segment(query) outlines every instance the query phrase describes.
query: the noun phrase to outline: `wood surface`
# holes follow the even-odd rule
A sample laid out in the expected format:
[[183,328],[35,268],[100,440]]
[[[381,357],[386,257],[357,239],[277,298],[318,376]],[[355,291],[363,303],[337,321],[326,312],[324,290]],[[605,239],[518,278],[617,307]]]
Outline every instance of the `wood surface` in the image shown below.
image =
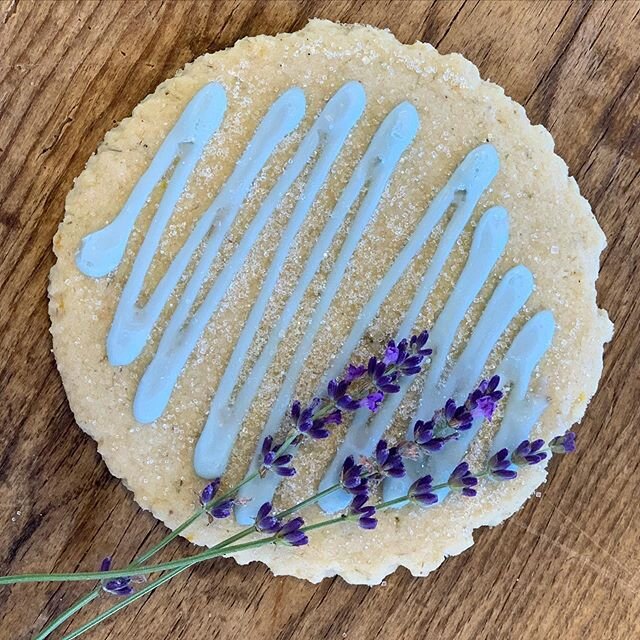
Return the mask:
[[[135,505],[126,489],[106,471],[93,442],[75,426],[50,350],[46,293],[48,271],[53,263],[51,239],[63,214],[64,196],[106,132],[162,81],[198,55],[230,46],[238,37],[299,29],[312,16],[388,27],[403,41],[426,40],[443,52],[460,51],[525,107],[532,121],[547,126],[609,238],[599,282],[599,300],[616,323],[616,337],[607,350],[602,385],[579,430],[579,453],[551,464],[550,480],[520,513],[498,528],[478,531],[476,546],[421,580],[400,569],[378,588],[353,587],[336,578],[314,585],[291,578],[275,578],[260,564],[242,567],[224,558],[191,570],[88,635],[92,638],[185,639],[425,639],[623,640],[640,636],[640,511],[638,507],[640,356],[640,133],[640,1],[593,2],[340,0],[310,2],[281,1],[1,0],[0,13],[0,572],[93,569],[104,555],[115,553],[120,563],[131,559],[141,546],[159,540],[167,530]],[[87,589],[78,584],[0,587],[0,639],[30,638]],[[63,628],[58,637],[112,602],[104,598]],[[161,554],[163,561],[192,551],[182,539]]]

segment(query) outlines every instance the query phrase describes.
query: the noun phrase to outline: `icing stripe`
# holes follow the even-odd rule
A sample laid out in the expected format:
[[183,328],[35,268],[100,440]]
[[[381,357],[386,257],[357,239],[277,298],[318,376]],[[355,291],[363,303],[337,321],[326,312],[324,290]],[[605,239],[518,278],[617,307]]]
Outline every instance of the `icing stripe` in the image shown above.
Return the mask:
[[[496,343],[533,291],[533,279],[530,271],[520,264],[513,268],[504,275],[491,296],[463,352],[454,365],[446,381],[439,380],[435,383],[425,384],[419,408],[414,417],[408,424],[407,435],[411,437],[414,422],[421,417],[430,418],[435,410],[444,406],[448,398],[453,398],[460,404],[477,382],[488,357]],[[444,476],[449,474],[458,463],[476,432],[477,427],[464,432],[458,440],[450,441],[442,451],[424,461],[407,461],[405,478],[398,479],[387,479],[383,485],[385,500],[404,495],[413,481],[427,473],[431,474],[437,483]]]
[[490,456],[505,447],[511,450],[520,444],[525,439],[529,438],[532,429],[548,405],[547,399],[528,392],[533,371],[550,346],[555,330],[555,324],[552,312],[546,310],[536,314],[524,326],[515,338],[497,371],[500,376],[502,385],[508,389],[508,395],[500,427],[490,449]]
[[[276,207],[313,158],[301,195],[295,206],[214,397],[207,422],[195,449],[194,464],[197,474],[208,478],[222,474],[243,420],[271,364],[307,290],[353,205],[359,206],[288,369],[260,439],[275,434],[287,412],[299,376],[360,239],[370,221],[400,157],[415,136],[419,124],[416,109],[405,101],[392,110],[382,123],[349,180],[309,256],[299,278],[246,381],[236,390],[250,344],[255,338],[290,249],[349,134],[365,108],[365,94],[359,82],[348,82],[328,101],[250,223],[242,239],[197,308],[195,302],[224,239],[257,176],[282,140],[300,125],[306,107],[304,93],[297,87],[284,92],[271,106],[219,194],[199,220],[144,306],[138,306],[144,281],[173,212],[209,140],[219,128],[226,109],[225,91],[219,83],[206,84],[188,103],[113,222],[84,238],[76,256],[77,267],[88,276],[102,277],[119,266],[136,220],[161,179],[168,174],[166,187],[125,284],[107,340],[107,354],[112,365],[129,364],[140,355],[158,318],[199,248],[202,253],[161,338],[156,353],[140,381],[134,401],[134,415],[139,422],[151,422],[162,414],[187,360]],[[426,419],[450,397],[460,402],[476,384],[490,352],[534,289],[532,275],[523,265],[512,268],[498,283],[464,349],[444,381],[445,363],[464,316],[488,278],[508,239],[508,215],[501,207],[492,207],[482,217],[474,233],[467,262],[431,332],[432,360],[423,385],[419,414]],[[496,150],[488,143],[471,151],[435,198],[407,242],[363,308],[326,377],[339,376],[378,310],[450,207],[456,207],[398,331],[399,337],[409,334],[479,200],[500,168]],[[490,455],[502,447],[512,448],[528,436],[547,405],[546,399],[528,392],[533,371],[551,343],[555,327],[552,313],[544,310],[529,320],[517,334],[497,370],[508,393],[502,423],[491,446]],[[386,430],[409,387],[405,382],[398,394],[388,397],[375,417],[363,411],[355,415],[350,429],[321,483],[321,489],[336,482],[343,459],[348,455],[370,454]],[[436,483],[446,481],[483,423],[476,419],[472,428],[434,457],[407,463],[407,477],[384,482],[385,500],[403,495],[415,478],[430,472]],[[271,499],[281,479],[273,473],[242,488],[240,498],[252,497],[252,502],[236,509],[238,523],[250,524],[259,505]],[[350,496],[337,493],[320,502],[323,509],[333,512],[345,507]],[[256,469],[258,447],[249,471]],[[415,416],[407,427],[410,436]]]
[[327,375],[328,379],[334,378],[342,373],[351,355],[385,300],[442,218],[452,205],[456,207],[455,211],[428,269],[423,276],[420,287],[398,333],[400,339],[411,331],[426,299],[434,285],[451,250],[470,217],[481,196],[499,171],[499,161],[496,150],[490,144],[483,144],[471,151],[456,169],[443,189],[438,193],[405,246],[379,284],[376,290],[360,313],[350,333]]
[[[275,433],[287,411],[295,386],[322,320],[332,301],[359,240],[371,218],[386,187],[388,181],[403,152],[415,137],[419,124],[417,112],[410,103],[404,102],[393,109],[380,126],[342,194],[327,224],[314,248],[290,300],[296,298],[296,308],[330,245],[333,236],[362,191],[367,189],[352,223],[351,232],[347,234],[302,338],[294,355],[259,441]],[[238,523],[250,522],[261,503],[272,496],[278,483],[272,474],[266,478],[246,484],[240,493],[241,497],[251,495],[252,502],[235,510]],[[281,332],[274,330],[268,340],[280,340]],[[249,473],[256,467],[259,445],[250,466]]]
[[[425,382],[426,386],[434,386],[441,375],[456,332],[462,320],[504,249],[508,239],[508,215],[502,207],[496,207],[486,211],[475,230],[466,264],[442,312],[436,321],[430,336],[430,345],[434,349]],[[405,381],[398,393],[387,397],[377,413],[368,425],[370,414],[365,409],[356,414],[344,440],[320,483],[321,491],[337,482],[343,461],[350,454],[357,458],[362,455],[370,455],[389,425],[409,386]],[[334,512],[346,507],[351,498],[347,492],[334,492],[319,503],[326,512]],[[424,298],[419,291],[415,298],[425,302]],[[440,243],[445,242],[448,229]],[[449,224],[454,225],[455,217]]]
[[158,418],[163,412],[183,368],[209,320],[221,301],[233,279],[242,266],[253,244],[277,205],[288,190],[296,176],[286,172],[287,180],[280,179],[265,199],[233,254],[216,279],[201,305],[194,312],[194,304],[220,246],[255,178],[282,139],[296,128],[304,115],[305,101],[303,92],[295,87],[282,94],[273,104],[259,125],[255,134],[220,193],[205,215],[201,219],[158,286],[157,292],[167,300],[172,291],[169,282],[178,281],[187,263],[209,231],[217,215],[222,214],[221,220],[215,220],[212,233],[207,238],[200,258],[161,338],[155,355],[141,379],[134,400],[134,415],[139,422],[148,423]]
[[129,197],[116,218],[105,227],[86,236],[82,241],[76,257],[76,263],[80,271],[89,276],[96,278],[104,276],[114,270],[121,262],[130,234],[141,211],[157,184],[168,171],[177,158],[177,163],[158,208],[156,227],[150,228],[144,243],[155,252],[154,237],[161,234],[186,184],[188,177],[198,161],[207,142],[219,127],[226,108],[226,99],[223,87],[217,83],[211,83],[206,85],[194,95],[159,148],[149,166],[134,187]]
[[[507,390],[507,399],[500,427],[490,448],[489,457],[503,447],[511,450],[530,435],[532,429],[541,416],[548,404],[546,399],[528,391],[533,371],[544,355],[551,343],[555,328],[554,318],[550,311],[545,310],[532,317],[517,334],[497,370],[503,388]],[[428,461],[419,471],[419,475],[431,474],[436,484],[446,482],[452,471],[463,458],[468,448],[484,421],[481,417],[474,420],[471,429],[461,434],[459,440],[448,443],[444,449]],[[440,502],[450,491],[446,487],[437,491]]]
[[[211,403],[210,413],[195,449],[194,464],[197,473],[204,477],[214,477],[222,473],[228,462],[228,457],[242,423],[242,419],[253,397],[246,397],[257,389],[257,385],[253,381],[243,387],[235,403],[229,402],[245,361],[246,354],[256,334],[290,248],[350,131],[363,112],[366,98],[363,88],[359,83],[351,82],[344,85],[329,101],[316,120],[287,169],[290,173],[298,175],[311,157],[320,149],[317,159],[298,202],[284,232],[259,293],[241,332],[232,355]],[[252,378],[262,379],[277,347],[277,340],[267,342],[263,355],[252,369]],[[295,301],[289,303],[280,318],[279,324],[274,331],[278,340],[296,309]]]

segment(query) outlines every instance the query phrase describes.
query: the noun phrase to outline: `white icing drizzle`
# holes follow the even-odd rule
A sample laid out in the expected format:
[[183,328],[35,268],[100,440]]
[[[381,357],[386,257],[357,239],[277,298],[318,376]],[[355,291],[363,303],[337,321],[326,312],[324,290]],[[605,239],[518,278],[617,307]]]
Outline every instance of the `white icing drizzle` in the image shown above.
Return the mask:
[[[226,108],[226,97],[223,87],[217,83],[211,83],[206,85],[194,95],[159,148],[149,166],[134,187],[129,197],[116,218],[105,227],[86,236],[82,241],[76,257],[76,264],[81,272],[95,278],[107,275],[120,264],[131,232],[140,213],[155,187],[177,158],[177,163],[158,208],[154,227],[150,228],[144,243],[152,256],[161,234],[185,187],[188,177],[202,154],[205,145],[219,127]],[[142,275],[147,271],[143,268]]]
[[[391,111],[380,126],[339,199],[308,260],[287,306],[294,300],[296,309],[307,287],[313,278],[338,228],[364,189],[365,193],[353,220],[351,228],[343,243],[301,340],[292,359],[259,441],[276,432],[288,407],[297,381],[320,325],[333,299],[359,240],[374,212],[392,173],[403,152],[415,136],[419,124],[417,112],[410,103],[403,102]],[[245,485],[239,494],[241,498],[251,496],[251,502],[236,509],[236,517],[239,523],[251,521],[258,507],[273,494],[277,483],[271,474],[260,481],[255,480]],[[271,333],[269,341],[279,341],[284,333],[279,324]],[[258,463],[259,444],[250,467],[249,474]]]

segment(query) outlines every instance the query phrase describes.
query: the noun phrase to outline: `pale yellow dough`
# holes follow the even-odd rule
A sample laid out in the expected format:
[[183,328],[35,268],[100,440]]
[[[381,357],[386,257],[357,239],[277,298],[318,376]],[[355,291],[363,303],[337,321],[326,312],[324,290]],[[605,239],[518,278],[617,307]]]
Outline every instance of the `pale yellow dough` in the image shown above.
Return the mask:
[[[130,367],[112,367],[105,357],[105,339],[121,290],[162,188],[158,188],[140,219],[119,270],[102,279],[87,278],[76,269],[74,257],[82,237],[113,219],[189,99],[207,82],[220,81],[228,93],[228,112],[182,197],[147,284],[155,284],[195,222],[224,182],[262,114],[282,91],[294,85],[304,89],[308,107],[303,125],[281,145],[252,190],[211,273],[218,272],[286,161],[326,100],[347,80],[359,80],[366,89],[367,106],[313,210],[272,299],[251,356],[255,358],[333,204],[380,121],[399,101],[410,99],[421,117],[417,139],[404,155],[379,206],[373,226],[364,235],[315,345],[297,395],[308,400],[357,313],[439,189],[469,150],[488,139],[498,149],[502,169],[475,211],[473,224],[490,205],[505,205],[511,220],[510,241],[492,279],[473,306],[455,343],[459,351],[500,274],[521,262],[535,274],[536,290],[490,359],[488,375],[519,326],[537,310],[552,309],[558,326],[553,344],[536,372],[533,387],[551,401],[534,435],[547,438],[563,432],[582,417],[601,375],[603,346],[613,331],[606,314],[597,308],[595,284],[605,238],[565,163],[553,153],[553,139],[542,126],[531,126],[522,107],[505,96],[502,88],[481,79],[475,66],[458,54],[442,56],[428,44],[401,45],[390,33],[365,26],[342,25],[316,20],[297,33],[243,39],[230,49],[198,58],[139,104],[131,116],[109,132],[68,195],[65,216],[53,243],[58,260],[51,272],[50,309],[55,357],[77,422],[95,441],[111,472],[131,488],[138,503],[173,528],[192,512],[201,481],[192,472],[192,453],[212,395],[298,193],[299,182],[277,210],[192,357],[163,417],[151,425],[136,424],[131,408],[135,387],[160,335],[157,328],[143,355]],[[475,501],[455,496],[428,510],[412,508],[382,515],[378,529],[367,533],[350,524],[316,532],[307,548],[268,547],[235,556],[238,562],[263,561],[277,574],[288,574],[314,581],[337,574],[352,583],[376,584],[401,564],[417,575],[424,575],[473,544],[473,529],[497,524],[515,512],[545,479],[544,467],[526,469],[514,483],[483,483]],[[336,252],[330,254],[265,381],[244,425],[224,483],[241,479],[287,364]],[[435,245],[436,233],[398,286],[358,350],[362,359],[394,333]],[[277,504],[290,504],[312,492],[343,433],[339,428],[331,440],[305,447],[297,462],[299,475],[279,493]],[[469,228],[423,311],[419,329],[430,328],[464,262],[469,240]],[[211,545],[236,529],[232,520],[207,525],[204,518],[187,533],[196,544]],[[496,425],[487,425],[468,453],[471,461],[481,461]],[[401,433],[416,397],[407,397],[390,432]],[[315,508],[305,511],[311,522],[321,516]]]

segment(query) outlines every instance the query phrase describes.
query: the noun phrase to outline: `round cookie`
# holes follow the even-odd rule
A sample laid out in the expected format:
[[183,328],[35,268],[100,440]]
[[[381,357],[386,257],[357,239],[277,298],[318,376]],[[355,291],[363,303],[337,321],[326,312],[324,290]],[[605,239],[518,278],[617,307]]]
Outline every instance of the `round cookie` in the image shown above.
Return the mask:
[[[315,20],[298,33],[242,39],[231,49],[200,57],[138,105],[132,115],[108,133],[67,197],[65,217],[53,242],[58,262],[51,271],[50,310],[55,357],[77,422],[95,441],[111,472],[125,482],[138,503],[173,528],[194,511],[194,493],[204,485],[193,469],[194,449],[216,392],[284,231],[310,176],[307,168],[279,202],[205,328],[162,414],[148,425],[136,421],[132,408],[136,391],[186,286],[181,278],[139,357],[130,364],[110,364],[106,350],[107,336],[133,262],[168,184],[165,177],[154,191],[135,224],[120,265],[103,278],[88,277],[79,270],[75,259],[84,237],[114,220],[190,100],[209,82],[223,85],[227,109],[180,197],[144,282],[142,300],[149,297],[198,221],[225,184],[264,114],[283,93],[296,87],[305,95],[302,123],[279,142],[251,187],[211,265],[204,290],[223,272],[268,195],[329,99],[347,82],[359,82],[367,101],[291,245],[284,267],[248,349],[240,377],[257,391],[241,423],[222,482],[231,486],[243,478],[296,349],[300,345],[345,240],[357,231],[358,242],[296,383],[294,395],[304,402],[311,398],[367,302],[454,171],[474,148],[489,143],[499,157],[499,171],[481,196],[413,325],[414,330],[432,329],[463,270],[479,220],[491,207],[504,207],[508,213],[508,243],[461,321],[443,367],[449,372],[464,349],[493,291],[510,269],[519,265],[529,270],[536,285],[483,364],[482,375],[493,374],[520,329],[537,313],[549,309],[556,324],[552,342],[533,373],[530,388],[547,405],[534,428],[535,436],[547,439],[563,432],[582,417],[601,375],[603,343],[611,337],[611,323],[596,303],[595,283],[605,238],[564,162],[553,153],[553,139],[543,127],[530,125],[523,108],[505,96],[502,88],[480,79],[476,68],[460,55],[440,55],[428,44],[402,45],[387,31]],[[236,555],[240,563],[261,559],[277,574],[289,574],[315,581],[338,573],[348,582],[376,584],[401,564],[419,576],[473,544],[473,528],[498,524],[517,510],[546,477],[543,466],[526,468],[513,483],[482,483],[476,500],[453,495],[431,509],[410,507],[381,514],[376,531],[364,531],[348,524],[313,532],[309,546],[295,549],[269,546]],[[403,151],[363,232],[350,228],[362,202],[355,201],[312,280],[265,376],[255,380],[253,367],[305,268],[316,242],[382,121],[404,101],[416,107],[419,124],[416,134]],[[453,215],[450,210],[438,221],[368,327],[352,358],[364,362],[397,332]],[[296,459],[297,476],[280,487],[275,504],[288,506],[314,492],[349,425],[340,425],[331,439],[303,446]],[[204,518],[188,530],[188,539],[209,546],[239,529],[232,518],[207,525]],[[409,392],[391,421],[387,435],[400,438],[418,407],[419,393]],[[466,459],[481,464],[501,421],[499,416],[472,441]],[[304,511],[309,522],[324,517],[316,506]]]

